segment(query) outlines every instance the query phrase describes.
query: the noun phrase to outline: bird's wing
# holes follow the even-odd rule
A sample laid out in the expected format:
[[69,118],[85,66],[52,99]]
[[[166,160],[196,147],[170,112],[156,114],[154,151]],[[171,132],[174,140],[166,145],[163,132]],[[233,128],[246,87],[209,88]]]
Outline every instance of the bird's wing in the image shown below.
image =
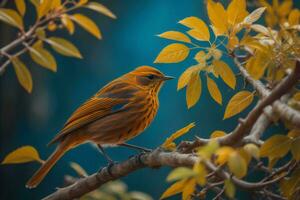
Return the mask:
[[52,144],[62,139],[67,135],[80,128],[90,123],[100,119],[104,117],[123,110],[124,106],[129,103],[130,99],[137,90],[138,89],[119,81],[114,81],[106,86],[102,89],[93,97],[80,106],[70,117],[65,124],[63,128],[49,144]]

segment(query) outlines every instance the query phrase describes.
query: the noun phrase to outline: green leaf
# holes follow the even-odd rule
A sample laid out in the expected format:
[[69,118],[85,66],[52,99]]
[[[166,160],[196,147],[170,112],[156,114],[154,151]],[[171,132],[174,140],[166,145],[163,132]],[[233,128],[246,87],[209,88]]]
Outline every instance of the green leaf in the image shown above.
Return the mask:
[[167,181],[175,181],[183,179],[192,177],[193,176],[197,174],[191,169],[186,167],[178,167],[176,168],[170,172],[170,173],[167,177]]
[[24,163],[28,162],[35,161],[42,163],[43,163],[43,160],[41,160],[37,151],[34,147],[30,146],[25,146],[21,147],[8,154],[4,159],[1,164],[15,164]]
[[80,25],[83,28],[90,33],[96,37],[96,38],[101,39],[101,33],[99,29],[95,23],[89,18],[81,14],[75,14],[71,16],[70,17],[70,18]]
[[32,81],[32,77],[30,71],[28,69],[20,59],[16,57],[15,57],[11,59],[15,72],[19,82],[24,89],[29,93],[33,92],[32,91],[33,84]]
[[0,20],[11,25],[20,29],[23,29],[23,22],[21,16],[15,11],[11,9],[1,8],[0,9]]
[[66,56],[70,56],[80,58],[82,58],[82,56],[77,48],[70,42],[62,38],[55,37],[51,37],[45,40],[45,41],[51,45],[54,50],[61,54]]
[[228,166],[230,171],[238,178],[243,178],[247,173],[247,164],[245,160],[238,152],[234,151],[229,155],[228,162]]
[[224,184],[225,190],[225,194],[230,198],[234,198],[235,194],[236,191],[235,186],[232,182],[232,181],[228,179],[226,180],[225,180]]
[[96,2],[90,2],[86,5],[85,6],[85,7],[98,12],[107,16],[114,19],[118,18],[108,9],[108,8],[101,4]]
[[43,48],[38,45],[33,45],[33,46],[29,48],[29,52],[32,59],[38,64],[46,68],[52,70],[50,71],[56,72],[57,70],[57,65],[55,59],[51,54],[50,52]]

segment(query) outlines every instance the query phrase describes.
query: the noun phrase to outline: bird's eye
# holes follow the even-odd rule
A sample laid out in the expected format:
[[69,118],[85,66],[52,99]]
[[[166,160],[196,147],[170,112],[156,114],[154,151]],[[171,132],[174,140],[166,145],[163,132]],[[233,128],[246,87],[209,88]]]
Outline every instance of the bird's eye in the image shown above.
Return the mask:
[[154,75],[150,74],[152,75],[145,76],[149,79],[152,80],[154,79]]

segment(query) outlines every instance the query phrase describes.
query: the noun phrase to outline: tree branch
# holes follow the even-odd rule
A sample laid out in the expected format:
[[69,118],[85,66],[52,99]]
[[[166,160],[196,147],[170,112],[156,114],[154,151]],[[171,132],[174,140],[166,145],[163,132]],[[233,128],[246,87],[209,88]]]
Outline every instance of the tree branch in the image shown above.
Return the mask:
[[[237,127],[229,134],[225,136],[217,138],[218,142],[222,145],[229,145],[238,144],[242,139],[244,137],[248,134],[258,119],[264,111],[265,107],[269,106],[276,101],[280,103],[279,99],[285,94],[291,90],[297,83],[300,78],[300,63],[297,59],[296,65],[294,71],[283,79],[271,92],[265,89],[265,88],[261,82],[253,79],[251,77],[236,57],[234,60],[240,70],[242,74],[253,86],[263,98],[249,113],[247,117],[243,121],[242,123],[239,123]],[[196,140],[192,142],[182,142],[179,146],[179,150],[183,152],[189,152],[193,149],[197,147],[205,144],[209,142],[209,139],[196,138]],[[293,120],[297,119],[293,114]]]

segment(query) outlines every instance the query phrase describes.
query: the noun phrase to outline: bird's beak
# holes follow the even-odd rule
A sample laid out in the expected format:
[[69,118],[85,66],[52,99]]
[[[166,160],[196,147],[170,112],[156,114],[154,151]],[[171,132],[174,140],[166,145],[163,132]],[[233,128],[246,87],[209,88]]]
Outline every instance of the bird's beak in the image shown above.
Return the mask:
[[163,81],[174,79],[176,77],[169,76],[165,76],[163,77],[162,78]]

